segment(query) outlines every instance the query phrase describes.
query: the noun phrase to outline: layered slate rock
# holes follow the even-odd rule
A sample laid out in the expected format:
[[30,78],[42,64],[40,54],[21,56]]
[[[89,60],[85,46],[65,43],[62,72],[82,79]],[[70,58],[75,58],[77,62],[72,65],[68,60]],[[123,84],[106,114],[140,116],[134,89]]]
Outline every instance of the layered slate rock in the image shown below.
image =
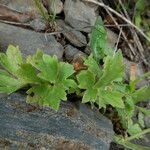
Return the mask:
[[9,44],[18,45],[21,51],[24,55],[34,54],[35,53],[37,49],[39,49],[43,50],[44,53],[52,55],[56,55],[60,60],[62,58],[64,50],[63,51],[63,46],[59,43],[56,40],[54,36],[43,33],[39,33],[29,30],[6,24],[2,23],[0,23],[0,46],[1,50],[6,50]]
[[57,149],[66,150],[108,150],[111,140],[112,142],[112,137],[114,133],[113,130],[112,125],[108,119],[103,116],[97,111],[92,109],[88,106],[84,104],[79,103],[67,102],[61,104],[61,108],[58,112],[54,111],[49,108],[41,108],[37,106],[26,104],[25,99],[25,95],[15,93],[8,96],[2,96],[0,99],[0,149],[8,148],[13,149],[44,149],[59,150]]

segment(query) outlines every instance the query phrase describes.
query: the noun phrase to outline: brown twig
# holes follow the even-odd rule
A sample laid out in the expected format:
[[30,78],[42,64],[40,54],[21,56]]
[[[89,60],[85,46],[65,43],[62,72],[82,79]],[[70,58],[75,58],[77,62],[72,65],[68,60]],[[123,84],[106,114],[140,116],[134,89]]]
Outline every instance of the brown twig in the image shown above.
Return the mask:
[[129,20],[116,11],[110,7],[101,2],[98,2],[94,0],[84,0],[82,1],[89,2],[90,2],[98,5],[108,10],[119,17],[126,22],[136,29],[142,36],[150,42],[150,38],[139,28],[135,25]]
[[[139,52],[142,58],[144,63],[146,64],[144,65],[150,66],[148,62],[147,62],[143,53],[144,51],[144,49],[138,36],[136,32],[133,27],[130,29],[130,30],[133,36],[133,38],[137,46]],[[131,21],[131,19],[128,14],[122,2],[122,0],[119,0],[119,2],[122,8],[126,18],[130,21]]]
[[116,52],[118,48],[118,46],[122,32],[122,27],[121,27],[118,37],[118,38],[116,45],[114,53],[115,52]]
[[[124,32],[122,30],[122,35],[129,47],[133,55],[135,56],[136,54],[134,51],[134,49],[130,42],[128,42],[128,40]],[[109,10],[106,9],[106,11],[109,15],[119,30],[121,29],[117,22],[112,15]],[[132,59],[133,59],[132,55],[131,58]]]

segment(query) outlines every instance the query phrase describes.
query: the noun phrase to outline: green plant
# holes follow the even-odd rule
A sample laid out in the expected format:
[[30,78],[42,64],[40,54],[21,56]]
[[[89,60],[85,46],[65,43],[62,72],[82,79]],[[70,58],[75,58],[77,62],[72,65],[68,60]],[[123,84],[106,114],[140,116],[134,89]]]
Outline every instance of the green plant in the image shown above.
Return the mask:
[[28,96],[27,97],[27,102],[36,102],[41,105],[46,106],[51,106],[53,109],[58,110],[60,102],[60,100],[67,100],[66,95],[66,91],[67,91],[71,88],[75,88],[76,84],[74,80],[68,78],[74,73],[73,66],[67,63],[62,62],[58,62],[58,60],[55,55],[52,57],[48,55],[44,54],[39,50],[38,50],[36,54],[32,56],[28,56],[26,62],[23,62],[22,59],[20,52],[18,48],[11,45],[10,45],[7,50],[6,54],[2,53],[0,53],[0,64],[4,68],[0,70],[0,93],[7,93],[9,94],[23,87],[30,85],[31,87],[27,92]]
[[146,17],[148,14],[150,5],[148,1],[146,0],[136,0],[135,8],[134,10],[134,14],[133,18],[136,26],[138,26],[138,27],[143,29],[148,36],[149,38],[150,36],[150,25],[149,27],[150,21],[148,17]]
[[[150,71],[141,77],[137,79],[131,77],[129,84],[125,84],[124,80],[124,71],[125,73],[122,56],[120,52],[115,53],[114,55],[108,47],[106,42],[102,42],[107,39],[106,32],[101,21],[101,19],[97,19],[97,20],[91,35],[92,38],[90,42],[92,50],[94,57],[90,56],[86,61],[85,59],[85,65],[87,65],[88,69],[79,73],[78,78],[79,83],[79,87],[85,89],[83,97],[82,102],[89,102],[93,103],[93,102],[98,104],[99,108],[104,107],[105,109],[108,104],[112,105],[120,118],[120,121],[124,129],[126,130],[125,137],[116,135],[115,138],[116,142],[128,148],[137,150],[148,149],[148,148],[137,145],[130,142],[132,140],[138,138],[142,138],[142,135],[150,132],[150,129],[141,130],[145,127],[144,124],[144,119],[143,114],[150,115],[150,111],[144,108],[137,106],[138,102],[149,100],[150,96],[150,87],[148,86],[143,87],[137,90],[136,88],[136,84],[145,78],[150,76]],[[98,62],[103,59],[104,63],[103,65],[103,69],[98,69],[99,65]],[[136,111],[138,114],[138,119],[136,122],[132,119]],[[88,80],[94,81],[89,84],[84,81],[90,81]],[[88,79],[83,77],[85,74]],[[96,64],[96,60],[98,60]],[[92,93],[91,95],[91,91],[93,91]]]
[[[49,13],[45,11],[44,7],[41,0],[34,0],[36,6],[43,17],[47,22],[50,22],[55,20],[56,14],[54,10],[54,13],[49,14]],[[55,0],[53,0],[52,3],[52,4],[55,8],[54,4],[55,6]]]
[[[60,100],[67,100],[67,94],[73,92],[80,93],[78,94],[83,95],[82,103],[86,103],[88,102],[92,104],[92,107],[95,103],[100,108],[106,109],[108,105],[111,105],[117,113],[120,118],[122,126],[125,130],[125,136],[115,136],[115,138],[118,143],[130,148],[134,149],[135,145],[129,142],[135,138],[141,138],[143,134],[149,132],[149,129],[141,131],[144,127],[143,114],[150,115],[149,110],[138,106],[137,103],[149,99],[150,95],[150,87],[146,86],[136,90],[136,83],[140,81],[144,78],[150,75],[150,73],[145,74],[144,76],[138,79],[130,78],[132,79],[129,84],[124,82],[124,76],[125,68],[123,63],[123,59],[122,55],[120,51],[116,52],[107,47],[107,42],[103,43],[107,38],[106,32],[103,26],[102,21],[98,18],[92,31],[90,45],[91,45],[92,53],[88,58],[84,58],[84,64],[88,68],[85,70],[81,70],[78,72],[74,71],[73,65],[63,62],[59,62],[56,56],[50,56],[41,52],[43,51],[37,50],[35,55],[27,57],[26,61],[23,61],[21,54],[18,48],[11,45],[10,44],[6,52],[7,53],[0,53],[0,93],[7,93],[9,94],[18,90],[24,87],[29,87],[27,94],[27,102],[33,103],[35,102],[43,106],[49,106],[55,110],[59,110]],[[138,113],[138,121],[135,122],[132,118],[136,110]],[[102,45],[98,44],[102,42]]]

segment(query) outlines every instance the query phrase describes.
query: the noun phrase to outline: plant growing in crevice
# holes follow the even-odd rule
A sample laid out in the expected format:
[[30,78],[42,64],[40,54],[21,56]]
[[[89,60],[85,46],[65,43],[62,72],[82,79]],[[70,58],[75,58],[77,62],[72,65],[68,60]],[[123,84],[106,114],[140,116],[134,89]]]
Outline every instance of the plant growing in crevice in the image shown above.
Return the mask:
[[[48,10],[45,10],[44,6],[41,0],[34,0],[34,2],[40,13],[45,20],[46,21],[49,23],[49,22],[53,22],[55,20],[56,16],[55,10],[52,14],[52,12],[49,14]],[[55,3],[55,0],[52,0],[52,4],[54,7]]]
[[[92,31],[91,35],[91,39],[90,43],[92,52],[88,58],[84,58],[84,65],[87,66],[87,69],[81,70],[79,72],[75,72],[73,65],[63,62],[59,62],[56,56],[51,56],[44,54],[41,50],[37,50],[36,54],[32,56],[27,57],[26,61],[23,61],[21,54],[18,48],[11,45],[7,49],[6,53],[0,53],[0,93],[7,93],[9,94],[29,85],[31,85],[27,92],[27,102],[33,103],[37,103],[43,106],[50,106],[53,110],[58,110],[60,105],[61,100],[67,101],[67,93],[74,92],[79,93],[83,95],[82,99],[82,103],[91,103],[92,105],[97,104],[99,108],[107,108],[108,105],[111,105],[118,114],[120,118],[122,126],[126,132],[125,137],[116,135],[115,138],[116,142],[125,146],[129,148],[135,149],[136,146],[129,141],[137,138],[141,138],[144,133],[150,132],[150,129],[146,129],[142,131],[143,126],[144,128],[143,114],[150,115],[149,110],[138,106],[137,103],[149,99],[150,95],[150,87],[148,86],[143,87],[137,90],[136,87],[136,83],[146,77],[150,75],[150,73],[148,73],[139,79],[131,78],[132,79],[129,84],[124,82],[124,76],[125,68],[123,62],[123,57],[121,51],[115,52],[107,46],[107,44],[105,41],[107,38],[106,32],[103,26],[102,21],[98,18]],[[134,114],[137,109],[138,113],[138,121],[136,122],[132,119]]]

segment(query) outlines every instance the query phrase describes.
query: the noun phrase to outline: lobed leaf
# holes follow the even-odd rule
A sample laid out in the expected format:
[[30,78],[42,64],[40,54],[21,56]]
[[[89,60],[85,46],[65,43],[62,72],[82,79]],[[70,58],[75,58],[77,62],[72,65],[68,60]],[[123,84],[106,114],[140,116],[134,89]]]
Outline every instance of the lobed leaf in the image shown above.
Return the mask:
[[19,50],[19,47],[18,46],[16,47],[12,45],[9,45],[7,50],[6,53],[7,54],[1,53],[0,54],[0,65],[10,73],[14,75],[15,75],[16,72],[19,67],[19,64],[20,66],[23,62],[22,63],[22,58],[21,54]]
[[124,71],[123,58],[121,53],[119,52],[118,52],[113,56],[115,57],[109,56],[107,56],[105,60],[103,72],[103,75],[102,76],[96,84],[95,86],[96,88],[108,85],[109,84],[114,81],[116,81],[122,79],[124,75]]
[[104,58],[107,55],[111,55],[112,53],[111,49],[109,47],[108,49],[107,40],[107,33],[104,27],[102,19],[99,16],[96,20],[95,24],[92,30],[90,41],[90,47],[92,51],[92,53],[94,57],[94,58],[98,63],[99,61],[99,60]]
[[37,77],[36,69],[30,64],[22,64],[19,69],[18,69],[16,73],[17,77],[21,78],[22,80],[28,83],[35,83],[33,84],[38,83],[42,81]]
[[131,94],[135,104],[142,101],[149,100],[150,98],[150,87],[148,86],[147,86],[140,88],[140,89],[135,91],[135,92]]
[[61,99],[62,100],[67,100],[66,94],[65,89],[66,91],[65,87],[62,86],[64,85],[51,86],[48,84],[40,84],[42,85],[35,86],[31,88],[27,91],[27,94],[29,94],[27,97],[27,102],[31,103],[35,103],[35,102],[39,104],[39,105],[46,106],[50,106],[52,109],[57,110],[59,109]]
[[104,104],[109,104],[113,106],[114,107],[120,108],[124,108],[124,103],[122,99],[123,95],[123,94],[117,91],[113,91],[109,90],[99,89],[98,93],[99,101],[103,101]]
[[22,80],[12,77],[9,73],[5,71],[0,69],[0,93],[6,93],[10,94],[10,93],[14,92],[24,86],[25,84]]
[[129,130],[127,130],[130,135],[133,135],[138,133],[142,131],[142,130],[139,125],[140,124],[135,123],[137,124],[134,124],[127,129]]
[[87,70],[85,70],[81,71],[77,76],[77,79],[79,83],[78,87],[82,89],[90,89],[94,86],[95,80],[95,75],[91,72]]

